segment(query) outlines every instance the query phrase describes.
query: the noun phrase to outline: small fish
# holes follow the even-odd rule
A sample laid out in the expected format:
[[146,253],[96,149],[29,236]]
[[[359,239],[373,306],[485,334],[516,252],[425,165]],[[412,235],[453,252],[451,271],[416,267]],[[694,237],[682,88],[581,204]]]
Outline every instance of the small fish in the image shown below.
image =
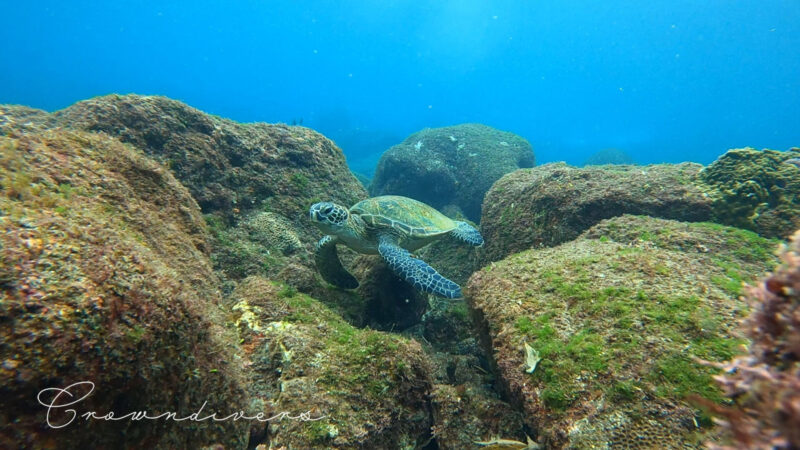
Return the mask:
[[526,435],[527,443],[514,440],[497,438],[497,437],[489,441],[474,441],[474,443],[480,446],[485,450],[537,450],[541,447],[528,436]]
[[800,168],[800,158],[793,158],[783,161],[783,163],[793,165],[796,167]]

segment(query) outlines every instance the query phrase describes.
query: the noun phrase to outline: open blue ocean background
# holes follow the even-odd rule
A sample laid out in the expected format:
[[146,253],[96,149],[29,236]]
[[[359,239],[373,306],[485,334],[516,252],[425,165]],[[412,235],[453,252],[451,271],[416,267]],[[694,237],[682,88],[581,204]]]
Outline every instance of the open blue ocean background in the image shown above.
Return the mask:
[[344,150],[353,169],[369,173],[382,152],[418,129],[476,121],[521,135],[531,142],[539,162],[562,160],[578,165],[597,149],[620,148],[642,163],[692,161],[709,163],[729,148],[749,146],[783,150],[800,144],[800,0],[689,0],[636,2],[628,0],[432,1],[174,1],[168,2],[0,1],[0,100],[54,111],[86,98],[111,93],[159,94],[178,99],[202,110],[239,121],[300,122],[333,138]]

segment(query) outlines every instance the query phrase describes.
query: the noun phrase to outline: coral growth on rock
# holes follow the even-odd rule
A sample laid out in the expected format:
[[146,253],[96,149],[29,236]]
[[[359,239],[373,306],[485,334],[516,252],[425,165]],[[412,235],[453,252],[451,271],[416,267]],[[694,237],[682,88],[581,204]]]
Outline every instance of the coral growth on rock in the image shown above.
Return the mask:
[[716,377],[725,394],[736,402],[734,409],[711,405],[713,411],[726,419],[722,422],[730,432],[736,443],[729,448],[800,448],[800,232],[796,232],[789,247],[784,248],[781,254],[782,266],[755,286],[749,289],[748,299],[755,308],[745,323],[748,336],[752,339],[748,354],[737,358],[725,366],[725,374]]

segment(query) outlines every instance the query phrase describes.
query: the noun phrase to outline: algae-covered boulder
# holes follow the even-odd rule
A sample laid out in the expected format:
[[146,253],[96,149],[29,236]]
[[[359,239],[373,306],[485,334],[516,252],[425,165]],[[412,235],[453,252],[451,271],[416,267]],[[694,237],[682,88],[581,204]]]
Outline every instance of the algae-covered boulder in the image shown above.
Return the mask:
[[226,218],[251,210],[266,210],[283,214],[303,235],[313,228],[305,219],[308,206],[318,199],[329,199],[350,205],[366,197],[366,191],[348,169],[342,152],[330,140],[308,128],[260,123],[243,124],[204,113],[178,101],[158,96],[110,95],[79,102],[53,114],[60,125],[91,131],[101,131],[134,145],[167,166],[190,191],[204,213],[216,212]]
[[[350,172],[340,149],[319,133],[303,127],[261,123],[243,124],[210,115],[177,101],[160,96],[110,95],[79,102],[53,114],[49,120],[59,126],[104,133],[137,147],[167,167],[182,184],[186,186],[205,214],[212,234],[214,267],[233,282],[255,274],[289,282],[305,292],[334,304],[348,301],[350,294],[340,291],[329,291],[316,274],[311,253],[321,235],[308,219],[308,206],[326,199],[350,206],[367,196],[366,190]],[[344,260],[349,263],[354,256],[346,254]]]
[[428,295],[416,289],[410,284],[396,275],[379,255],[360,255],[355,260],[352,266],[352,272],[359,281],[359,287],[355,291],[360,301],[350,305],[351,315],[361,318],[361,322],[352,322],[375,329],[400,332],[418,323],[428,304]]
[[[168,420],[87,420],[81,417],[63,428],[48,428],[45,408],[37,402],[37,394],[48,388],[62,388],[84,381],[70,391],[73,400],[90,395],[73,407],[79,414],[94,410],[100,417],[112,411],[117,417],[136,411],[147,411],[151,416],[174,411],[181,418],[195,412],[205,403],[204,412],[224,414],[249,409],[241,361],[233,332],[224,330],[217,279],[208,260],[208,235],[197,204],[171,173],[139,151],[105,135],[57,130],[32,133],[29,126],[7,128],[7,137],[0,137],[0,286],[0,404],[0,438],[5,446],[16,448],[194,448],[217,443],[233,449],[247,445],[247,422],[180,422]],[[62,408],[53,410],[49,422],[54,425],[69,423],[70,413]],[[55,402],[52,391],[44,391],[43,402]],[[66,394],[56,403],[65,404]]]
[[512,253],[535,247],[552,246],[573,239],[599,221],[624,214],[638,214],[684,221],[702,221],[711,219],[711,201],[695,183],[701,165],[692,163],[639,166],[611,166],[575,168],[559,162],[530,169],[519,170],[505,176],[496,182],[485,198],[481,226],[486,243],[484,261],[495,261]]
[[309,411],[314,421],[284,420],[271,423],[264,431],[265,441],[272,448],[416,448],[424,446],[430,439],[431,415],[428,397],[432,389],[429,364],[418,342],[397,336],[368,329],[353,328],[321,303],[286,286],[282,287],[260,277],[251,277],[241,282],[232,295],[233,308],[249,364],[256,374],[250,391],[261,402],[263,411],[296,415]]
[[510,401],[524,412],[527,427],[538,432],[538,441],[552,448],[662,447],[679,448],[700,442],[710,434],[710,424],[685,398],[694,394],[718,403],[724,398],[712,378],[715,371],[695,360],[725,361],[738,352],[744,341],[735,337],[734,330],[748,308],[740,297],[743,282],[749,282],[773,267],[775,241],[763,239],[751,232],[709,223],[692,224],[646,217],[625,216],[604,221],[578,239],[555,247],[525,251],[485,267],[471,278],[466,293],[471,310],[479,319],[484,340],[491,353],[501,385]]
[[786,152],[747,148],[730,150],[702,171],[699,178],[708,185],[707,192],[713,200],[712,204],[714,221],[755,231],[763,236],[787,238],[800,226],[800,165],[785,162],[789,160],[800,158],[800,149],[792,149]]
[[464,124],[456,126],[423,130],[413,134],[404,141],[386,151],[380,160],[369,190],[373,196],[393,194],[406,196],[425,202],[438,209],[450,204],[460,207],[468,219],[478,222],[481,216],[481,203],[485,194],[496,180],[505,174],[519,168],[532,167],[535,161],[531,146],[526,140],[512,133],[500,131],[481,124]]
[[310,266],[306,244],[301,239],[290,220],[279,213],[256,211],[244,216],[235,226],[227,227],[214,216],[207,216],[208,225],[215,239],[215,251],[213,257],[215,264],[228,278],[236,280],[257,274],[276,276],[289,260],[300,261]]

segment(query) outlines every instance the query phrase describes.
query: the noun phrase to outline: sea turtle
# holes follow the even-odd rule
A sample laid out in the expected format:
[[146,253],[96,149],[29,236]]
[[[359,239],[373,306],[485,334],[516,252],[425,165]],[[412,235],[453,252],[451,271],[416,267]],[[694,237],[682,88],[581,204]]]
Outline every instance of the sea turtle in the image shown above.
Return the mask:
[[464,222],[452,220],[428,205],[410,198],[399,196],[381,196],[360,201],[349,209],[330,202],[316,203],[309,208],[310,219],[326,234],[317,244],[315,256],[316,265],[323,278],[331,284],[350,289],[358,287],[356,279],[342,267],[336,249],[336,244],[343,244],[360,253],[381,255],[392,271],[419,290],[450,298],[461,297],[461,290],[458,284],[444,277],[423,261],[414,257],[409,253],[449,233],[457,238],[474,246],[482,246],[483,239],[478,230]]

